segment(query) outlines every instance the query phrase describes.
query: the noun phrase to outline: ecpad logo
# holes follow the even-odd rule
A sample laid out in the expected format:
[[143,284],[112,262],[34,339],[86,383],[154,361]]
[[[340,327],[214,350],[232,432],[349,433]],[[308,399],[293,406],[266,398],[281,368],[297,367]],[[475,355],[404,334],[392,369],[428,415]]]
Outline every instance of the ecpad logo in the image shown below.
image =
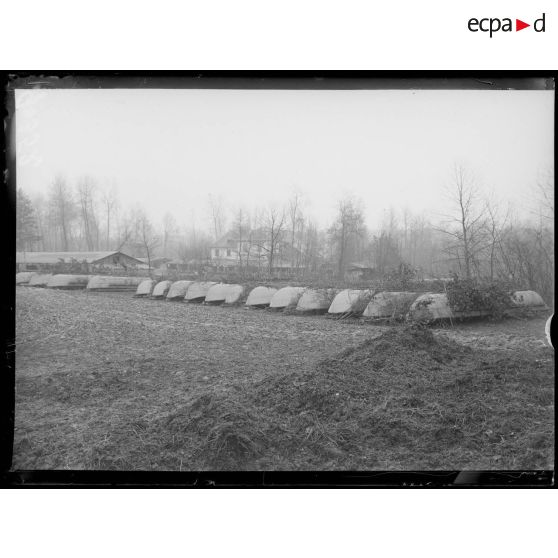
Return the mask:
[[[513,30],[512,18],[484,18],[480,19],[472,18],[468,22],[468,29],[472,32],[489,32],[490,39],[495,32],[512,32]],[[545,13],[543,13],[541,17],[533,22],[533,28],[535,32],[545,32]],[[519,19],[515,19],[515,32],[520,31],[528,27],[532,25]]]

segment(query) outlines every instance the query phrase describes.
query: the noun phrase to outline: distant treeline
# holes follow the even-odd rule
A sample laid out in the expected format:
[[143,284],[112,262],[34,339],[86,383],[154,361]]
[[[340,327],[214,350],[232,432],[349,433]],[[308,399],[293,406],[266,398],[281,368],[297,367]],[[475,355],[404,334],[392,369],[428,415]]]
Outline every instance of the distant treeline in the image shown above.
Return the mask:
[[391,282],[446,277],[501,280],[520,288],[537,290],[550,305],[554,298],[554,200],[553,177],[550,173],[529,192],[532,198],[531,218],[520,220],[499,204],[484,199],[465,169],[456,167],[450,187],[443,190],[454,208],[434,222],[407,210],[387,209],[382,223],[366,223],[362,204],[351,198],[339,200],[335,219],[328,228],[320,228],[308,217],[303,196],[295,193],[281,206],[269,206],[251,210],[225,208],[222,201],[209,195],[206,207],[199,210],[206,215],[206,227],[201,229],[187,222],[179,226],[175,217],[169,212],[160,223],[154,223],[142,206],[124,207],[120,201],[117,189],[101,190],[93,178],[85,177],[72,186],[61,176],[56,176],[45,194],[31,198],[21,189],[17,191],[17,249],[46,251],[105,250],[121,250],[133,256],[153,259],[164,256],[200,269],[221,265],[214,247],[229,247],[227,265],[234,267],[223,272],[227,276],[287,277],[323,279],[346,278],[351,268],[356,283],[370,272],[375,280],[391,277]]

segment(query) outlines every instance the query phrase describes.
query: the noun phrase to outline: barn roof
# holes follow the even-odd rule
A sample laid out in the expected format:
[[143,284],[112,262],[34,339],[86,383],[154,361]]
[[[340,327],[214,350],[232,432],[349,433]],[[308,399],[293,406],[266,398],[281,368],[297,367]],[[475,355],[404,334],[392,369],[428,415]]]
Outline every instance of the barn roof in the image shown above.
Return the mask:
[[45,264],[68,263],[73,261],[91,263],[95,263],[106,258],[116,255],[121,255],[125,257],[136,261],[138,264],[142,262],[138,259],[118,251],[80,251],[76,252],[16,252],[16,263],[30,263]]

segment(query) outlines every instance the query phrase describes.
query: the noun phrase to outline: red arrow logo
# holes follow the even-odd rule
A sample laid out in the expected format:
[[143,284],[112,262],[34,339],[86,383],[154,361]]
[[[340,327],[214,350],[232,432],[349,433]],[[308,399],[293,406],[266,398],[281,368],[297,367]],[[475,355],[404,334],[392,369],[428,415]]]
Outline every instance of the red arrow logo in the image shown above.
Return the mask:
[[519,31],[526,28],[530,26],[531,25],[522,21],[523,20],[516,19],[516,31]]

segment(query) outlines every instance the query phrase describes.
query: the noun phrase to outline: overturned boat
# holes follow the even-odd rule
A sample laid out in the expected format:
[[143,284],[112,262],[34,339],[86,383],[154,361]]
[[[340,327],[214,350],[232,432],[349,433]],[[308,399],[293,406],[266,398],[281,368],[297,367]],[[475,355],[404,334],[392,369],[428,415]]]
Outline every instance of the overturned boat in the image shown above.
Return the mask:
[[245,286],[238,284],[231,284],[227,286],[226,297],[224,303],[226,305],[232,305],[240,303],[245,293]]
[[363,318],[378,319],[402,319],[408,313],[413,302],[419,297],[419,293],[411,292],[392,292],[384,291],[374,295],[365,309],[363,313]]
[[322,289],[306,289],[298,301],[296,308],[297,312],[327,313],[327,312],[337,293],[336,289],[327,288]]
[[157,283],[153,289],[151,296],[153,298],[164,298],[167,294],[171,288],[172,282],[168,280],[164,280]]
[[139,284],[135,293],[135,297],[145,297],[150,296],[156,283],[156,281],[152,279],[145,279]]
[[53,274],[42,274],[38,273],[31,277],[27,285],[31,287],[46,287],[51,278],[52,278]]
[[270,305],[272,298],[277,291],[277,288],[262,286],[258,286],[251,290],[246,301],[246,307],[266,307]]
[[348,314],[357,316],[363,313],[369,301],[373,294],[373,291],[369,290],[362,290],[344,289],[335,296],[328,309],[328,314],[341,315],[349,315]]
[[270,302],[270,308],[276,309],[295,308],[306,287],[294,287],[288,286],[280,289],[274,294]]
[[202,302],[205,298],[209,290],[216,282],[207,281],[203,282],[193,282],[188,288],[185,295],[184,299],[188,302]]
[[188,280],[180,280],[173,283],[172,284],[167,294],[167,300],[183,300],[189,287],[194,281]]
[[47,288],[62,289],[72,290],[73,289],[85,289],[91,276],[87,275],[58,274],[57,274],[51,277],[47,284]]
[[515,291],[511,296],[511,306],[514,308],[525,308],[542,309],[546,309],[547,307],[544,301],[540,295],[536,292],[531,290],[526,290],[524,291]]
[[408,313],[408,317],[414,320],[423,321],[428,321],[440,319],[449,319],[455,317],[450,307],[446,294],[430,293],[426,293],[419,296],[411,305]]
[[87,290],[96,291],[136,291],[138,286],[145,278],[131,276],[127,277],[115,276],[105,276],[99,275],[91,277],[87,285]]
[[239,301],[244,292],[244,288],[242,285],[234,284],[219,283],[210,287],[205,298],[205,303],[212,304],[234,304]]
[[451,309],[446,293],[426,293],[419,296],[412,304],[407,315],[409,319],[420,321],[430,321],[450,319],[459,319],[485,317],[492,314],[488,309],[469,310],[457,311]]
[[228,285],[224,283],[218,283],[211,286],[208,290],[205,299],[205,303],[212,304],[221,304],[225,302],[227,290]]
[[35,275],[37,275],[37,272],[20,272],[16,274],[16,285],[24,285],[28,284],[31,278]]

